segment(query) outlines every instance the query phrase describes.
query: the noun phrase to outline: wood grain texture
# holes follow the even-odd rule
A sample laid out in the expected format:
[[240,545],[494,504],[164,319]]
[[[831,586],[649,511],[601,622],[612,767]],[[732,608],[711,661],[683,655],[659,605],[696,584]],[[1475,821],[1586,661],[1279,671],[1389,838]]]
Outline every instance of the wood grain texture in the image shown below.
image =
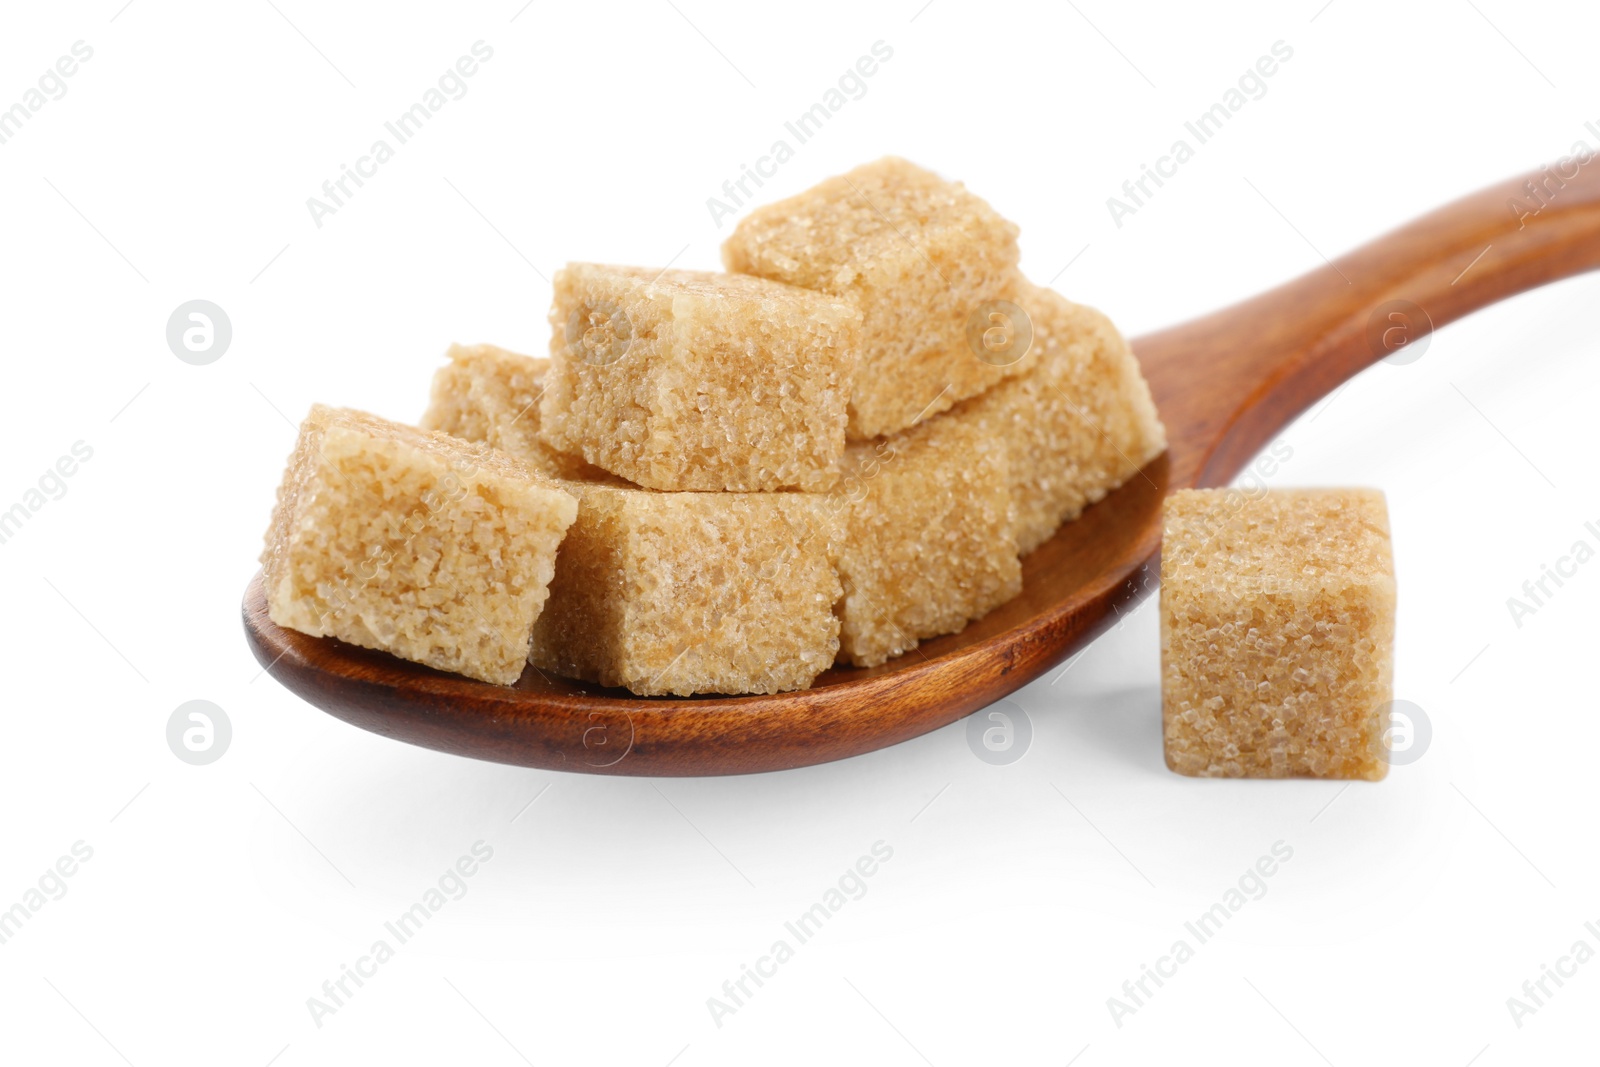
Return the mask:
[[[882,748],[941,727],[1021,687],[1089,641],[1155,587],[1161,501],[1174,488],[1225,484],[1294,416],[1389,351],[1369,338],[1375,315],[1397,299],[1423,309],[1412,321],[1379,319],[1376,334],[1395,326],[1414,338],[1509,295],[1600,266],[1600,160],[1567,175],[1553,170],[1510,181],[1463,199],[1261,296],[1203,318],[1133,342],[1170,436],[1170,450],[1024,560],[1023,594],[958,634],[935,639],[879,668],[829,670],[807,691],[769,696],[647,699],[526,671],[517,686],[504,688],[449,675],[378,653],[281,629],[268,619],[259,575],[249,584],[243,606],[245,631],[256,658],[278,681],[313,705],[369,731],[429,748],[510,764],[593,773],[659,776],[753,773],[816,764]],[[1537,200],[1524,184],[1531,180],[1543,190]]]

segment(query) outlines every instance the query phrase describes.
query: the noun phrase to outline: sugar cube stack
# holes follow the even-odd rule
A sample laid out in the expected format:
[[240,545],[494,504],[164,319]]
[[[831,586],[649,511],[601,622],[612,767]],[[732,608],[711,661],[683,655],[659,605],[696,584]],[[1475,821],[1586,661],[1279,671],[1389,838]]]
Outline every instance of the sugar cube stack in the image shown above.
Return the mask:
[[502,452],[353,411],[316,406],[304,421],[280,491],[261,560],[269,615],[276,624],[316,636],[328,636],[490,682],[512,684],[525,668],[533,623],[545,600],[562,537],[576,517],[577,501],[549,478]]
[[1165,501],[1160,606],[1164,740],[1168,767],[1185,775],[1228,777],[1298,777],[1381,779],[1387,770],[1383,746],[1391,697],[1396,595],[1386,504],[1380,491],[1352,489],[1250,491],[1180,490]]
[[[1104,316],[1031,284],[1018,272],[1017,228],[959,184],[890,157],[751,214],[723,245],[726,273],[573,263],[555,275],[548,359],[483,345],[451,347],[417,431],[354,413],[315,409],[288,471],[264,560],[273,620],[506,685],[522,665],[647,696],[766,693],[805,688],[834,663],[874,667],[980,618],[1021,591],[1021,558],[1163,451],[1166,437],[1129,346]],[[471,491],[425,508],[419,536],[415,506],[461,457],[476,457]],[[378,553],[380,578],[333,596],[363,559]]]

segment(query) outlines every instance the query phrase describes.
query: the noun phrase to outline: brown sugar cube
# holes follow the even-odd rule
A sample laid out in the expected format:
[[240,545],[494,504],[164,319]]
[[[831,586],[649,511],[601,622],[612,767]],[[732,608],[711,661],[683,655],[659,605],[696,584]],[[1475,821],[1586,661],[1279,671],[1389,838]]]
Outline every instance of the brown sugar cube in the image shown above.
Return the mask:
[[1049,289],[1026,284],[1017,301],[1031,322],[1032,346],[1026,371],[957,406],[951,416],[977,422],[986,432],[1005,442],[1008,451],[1017,548],[1024,556],[1050,537],[1057,528],[1128,480],[1166,448],[1165,433],[1132,350],[1116,328],[1102,313],[1067,300]]
[[713,693],[766,693],[805,688],[832,663],[839,644],[837,553],[841,521],[831,496],[790,493],[721,493],[659,492],[633,487],[577,459],[554,452],[538,438],[539,405],[529,403],[542,391],[550,363],[485,346],[456,348],[436,377],[424,424],[498,447],[550,473],[579,499],[578,517],[560,548],[548,601],[534,629],[531,662],[542,670],[629,689],[641,695]]
[[963,187],[904,160],[889,157],[825,181],[802,194],[757,209],[740,222],[723,246],[724,265],[730,270],[829,293],[853,302],[862,310],[861,356],[850,401],[849,437],[863,439],[896,432],[978,393],[1022,369],[1023,359],[979,357],[980,348],[969,341],[969,323],[980,337],[989,326],[988,304],[1011,299],[1019,281],[1017,228]]
[[542,435],[548,444],[638,484],[659,490],[824,490],[836,483],[845,437],[846,408],[856,364],[860,314],[852,305],[808,290],[742,275],[575,264],[556,274],[552,311],[551,369],[541,405]]
[[1383,738],[1390,714],[1396,595],[1387,512],[1382,492],[1362,489],[1302,489],[1255,493],[1229,489],[1177,491],[1165,503],[1160,596],[1164,739],[1167,765],[1183,775],[1230,777],[1301,777],[1381,779],[1388,770]]
[[547,477],[503,453],[359,412],[317,405],[303,423],[281,487],[261,559],[270,618],[278,625],[315,636],[327,636],[496,684],[514,684],[525,666],[533,622],[545,603],[559,543],[578,512],[576,500]]
[[959,631],[1020,591],[1021,579],[1010,509],[1010,479],[1006,446],[974,422],[945,415],[883,440],[852,444],[847,451],[844,480],[829,498],[847,520],[838,559],[844,594],[841,611],[840,659],[861,666],[874,666],[916,647],[920,639]]
[[466,346],[453,343],[448,351],[449,362],[435,373],[429,404],[419,423],[421,427],[501,449],[552,476],[583,481],[606,481],[610,475],[576,457],[552,449],[541,440],[539,403],[545,390],[550,360],[522,355],[488,344]]
[[538,441],[539,418],[537,407],[544,390],[543,373],[547,363],[488,344],[468,345],[452,344],[448,351],[449,362],[436,373],[430,397],[430,404],[419,424],[422,428],[444,432],[469,440],[484,442],[514,453],[531,451]]
[[842,593],[836,570],[835,520],[811,495],[787,493],[742,494],[670,493],[602,485],[573,485],[581,500],[578,517],[561,549],[548,605],[533,628],[532,663],[542,669],[647,695],[768,693],[807,688],[818,674],[832,665],[839,646],[840,623],[834,608]]

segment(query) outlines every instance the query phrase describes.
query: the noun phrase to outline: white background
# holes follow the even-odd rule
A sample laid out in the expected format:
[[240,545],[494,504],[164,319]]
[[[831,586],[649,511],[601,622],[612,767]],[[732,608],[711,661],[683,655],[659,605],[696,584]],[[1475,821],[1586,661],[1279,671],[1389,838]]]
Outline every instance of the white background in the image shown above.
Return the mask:
[[[963,180],[1021,226],[1025,269],[1140,334],[1270,287],[1462,193],[1563,156],[1600,115],[1593,6],[1350,0],[1213,4],[811,3],[793,6],[689,0],[619,6],[511,0],[441,5],[101,0],[7,7],[0,19],[0,106],[9,106],[79,39],[94,56],[0,151],[5,370],[0,509],[14,505],[77,440],[94,455],[0,552],[6,603],[0,909],[17,902],[79,840],[94,854],[0,951],[0,1060],[86,1064],[580,1063],[1067,1063],[1500,1064],[1592,1060],[1600,962],[1587,964],[1518,1028],[1505,1002],[1600,922],[1600,869],[1593,850],[1597,561],[1518,627],[1505,603],[1600,520],[1593,464],[1597,278],[1569,280],[1446,328],[1414,364],[1377,366],[1282,435],[1293,454],[1271,484],[1373,484],[1389,492],[1401,586],[1396,689],[1432,720],[1432,747],[1380,784],[1196,781],[1165,771],[1160,745],[1155,611],[1147,606],[1072,664],[1015,695],[1032,722],[1031,748],[1008,767],[979,762],[960,724],[876,755],[789,773],[723,780],[605,780],[497,766],[411,748],[334,721],[259,675],[237,618],[293,427],[314,400],[415,419],[447,342],[484,340],[541,351],[551,273],[567,259],[715,268],[723,236],[704,204],[881,39],[894,55],[762,191],[777,197],[891,151]],[[1104,203],[1281,39],[1293,60],[1139,212],[1115,227]],[[481,38],[494,58],[338,212],[315,227],[305,204]],[[494,850],[467,888],[319,1028],[306,1005],[480,839]],[[706,1005],[880,839],[894,854],[819,935],[719,1027]],[[1280,840],[1294,857],[1175,977],[1118,1027],[1107,1005]],[[232,347],[209,367],[180,363],[164,341],[168,314],[195,297],[221,304],[233,323]],[[186,766],[166,746],[167,717],[188,699],[214,700],[233,722],[232,747],[212,766]]]

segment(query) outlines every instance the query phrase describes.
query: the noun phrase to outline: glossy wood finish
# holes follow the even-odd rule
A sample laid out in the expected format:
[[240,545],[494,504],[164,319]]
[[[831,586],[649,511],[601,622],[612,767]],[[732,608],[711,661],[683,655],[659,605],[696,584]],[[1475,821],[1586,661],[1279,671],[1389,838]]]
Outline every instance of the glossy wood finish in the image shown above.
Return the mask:
[[[1542,172],[1470,196],[1253,300],[1134,342],[1171,438],[1171,450],[1024,560],[1024,593],[960,634],[938,638],[878,669],[830,669],[807,691],[772,696],[652,699],[545,677],[530,668],[515,687],[503,688],[448,675],[367,650],[279,629],[267,618],[259,576],[248,587],[243,606],[245,628],[255,656],[277,680],[309,702],[364,729],[413,744],[509,764],[595,773],[663,776],[748,773],[817,764],[889,746],[945,725],[1011,692],[1060,662],[1154,589],[1161,499],[1174,488],[1225,484],[1293,417],[1363,368],[1390,353],[1368,334],[1413,338],[1513,293],[1600,266],[1600,166],[1600,159],[1582,168]],[[1391,301],[1407,301],[1423,312],[1393,320],[1384,316]],[[1530,179],[1544,189],[1537,200],[1523,184]]]

